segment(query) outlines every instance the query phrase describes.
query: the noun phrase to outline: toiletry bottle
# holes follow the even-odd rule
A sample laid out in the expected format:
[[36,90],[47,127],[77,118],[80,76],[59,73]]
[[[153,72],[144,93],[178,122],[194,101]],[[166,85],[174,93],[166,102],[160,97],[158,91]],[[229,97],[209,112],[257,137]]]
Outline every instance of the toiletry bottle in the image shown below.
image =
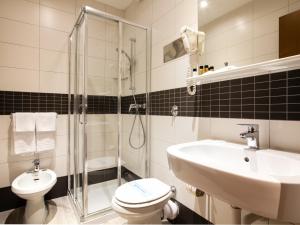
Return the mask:
[[197,68],[193,68],[193,76],[197,76],[198,72],[197,74]]
[[204,67],[204,73],[208,72],[209,71],[209,67],[210,66],[206,65]]
[[209,71],[214,71],[214,66],[210,66],[209,69]]
[[201,75],[203,74],[203,66],[199,66],[198,74]]

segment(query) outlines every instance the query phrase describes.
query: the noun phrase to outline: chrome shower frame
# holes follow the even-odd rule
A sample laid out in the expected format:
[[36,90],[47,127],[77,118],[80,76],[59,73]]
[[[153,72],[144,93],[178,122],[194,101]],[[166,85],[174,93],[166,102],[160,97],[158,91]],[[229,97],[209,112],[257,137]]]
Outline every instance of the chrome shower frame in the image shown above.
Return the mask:
[[[87,158],[87,149],[86,142],[87,134],[85,129],[86,119],[86,113],[87,95],[86,88],[87,66],[88,25],[87,21],[88,19],[88,15],[91,15],[117,22],[119,26],[119,49],[118,47],[119,55],[118,94],[118,143],[117,158],[118,184],[121,185],[121,158],[122,154],[121,150],[122,142],[121,134],[122,130],[121,104],[122,86],[122,62],[123,58],[121,53],[123,44],[123,25],[125,24],[140,28],[146,31],[146,43],[147,47],[146,54],[146,111],[146,131],[147,135],[146,146],[145,175],[149,178],[150,173],[150,122],[148,117],[149,113],[149,98],[151,65],[151,29],[131,22],[117,16],[112,15],[85,5],[81,10],[81,11],[71,32],[69,35],[68,47],[69,51],[69,87],[68,98],[69,102],[68,113],[68,140],[68,158],[67,162],[68,168],[68,194],[73,203],[73,205],[81,221],[85,221],[90,220],[108,212],[109,209],[105,209],[92,213],[88,213],[88,181]],[[82,101],[82,109],[84,125],[83,127],[84,139],[84,147],[83,168],[82,175],[83,173],[82,190],[82,208],[75,199],[77,191],[73,190],[72,192],[71,175],[71,148],[70,144],[71,138],[71,134],[70,129],[72,110],[70,106],[71,98],[72,94],[71,89],[71,55],[72,37],[75,31],[76,39],[75,51],[77,56],[78,48],[78,30],[82,25],[84,30],[83,45],[83,85],[85,86]],[[74,59],[76,63],[75,72],[76,79],[78,75],[78,69],[77,67],[78,59]],[[78,110],[75,105],[76,101],[74,96],[74,110]],[[77,127],[73,127],[76,134],[77,132]],[[78,172],[78,168],[75,168],[76,176]],[[75,183],[76,178],[72,187],[76,187]],[[76,158],[74,161],[74,165],[76,165]]]

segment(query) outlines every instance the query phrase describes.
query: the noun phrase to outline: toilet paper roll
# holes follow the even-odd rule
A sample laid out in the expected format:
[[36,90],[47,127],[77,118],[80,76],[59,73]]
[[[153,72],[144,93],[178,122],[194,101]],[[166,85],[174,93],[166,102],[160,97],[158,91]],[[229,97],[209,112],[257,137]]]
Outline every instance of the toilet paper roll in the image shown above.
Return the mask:
[[163,209],[164,219],[168,219],[172,220],[176,218],[177,217],[179,213],[179,209],[177,204],[174,202],[170,200],[164,205]]

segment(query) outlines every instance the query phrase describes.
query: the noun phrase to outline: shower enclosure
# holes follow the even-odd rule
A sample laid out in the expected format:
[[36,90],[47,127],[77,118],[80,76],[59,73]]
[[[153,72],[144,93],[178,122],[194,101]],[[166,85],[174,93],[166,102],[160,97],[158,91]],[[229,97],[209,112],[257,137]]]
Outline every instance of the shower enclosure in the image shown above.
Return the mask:
[[149,172],[148,123],[148,90],[150,74],[150,30],[145,27],[130,22],[120,18],[86,6],[82,10],[69,37],[69,122],[68,126],[69,132],[68,159],[68,192],[81,219],[84,220],[90,217],[108,212],[111,208],[111,200],[116,188],[124,182],[148,176]]

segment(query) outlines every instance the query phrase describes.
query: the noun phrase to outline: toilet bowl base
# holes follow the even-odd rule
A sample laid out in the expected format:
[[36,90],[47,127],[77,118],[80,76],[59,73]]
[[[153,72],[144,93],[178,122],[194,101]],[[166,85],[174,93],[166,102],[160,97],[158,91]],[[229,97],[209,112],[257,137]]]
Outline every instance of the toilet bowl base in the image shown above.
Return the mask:
[[161,210],[157,210],[157,211],[150,213],[146,215],[144,214],[139,215],[141,216],[137,216],[131,217],[133,216],[127,216],[120,214],[119,214],[122,218],[126,219],[127,223],[125,224],[162,224],[161,217]]
[[39,197],[36,197],[31,199],[27,199],[24,216],[24,223],[29,224],[40,224],[44,223],[48,213],[43,196]]

